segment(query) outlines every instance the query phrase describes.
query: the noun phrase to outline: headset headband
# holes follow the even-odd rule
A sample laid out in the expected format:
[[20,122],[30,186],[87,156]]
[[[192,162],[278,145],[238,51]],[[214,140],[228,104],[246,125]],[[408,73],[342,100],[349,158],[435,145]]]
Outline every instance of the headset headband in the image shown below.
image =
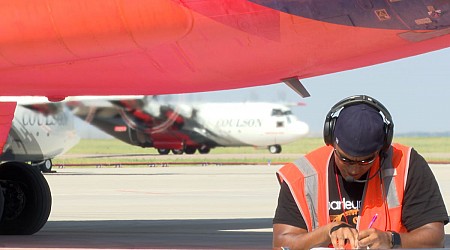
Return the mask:
[[333,145],[333,136],[335,124],[338,117],[336,113],[344,108],[354,105],[359,104],[367,104],[383,114],[384,118],[385,128],[384,127],[385,133],[384,144],[381,151],[386,151],[390,146],[392,142],[393,136],[393,132],[394,124],[391,116],[389,112],[384,105],[375,99],[369,96],[365,95],[354,95],[356,96],[351,96],[344,99],[335,104],[328,113],[325,120],[323,133],[325,145]]

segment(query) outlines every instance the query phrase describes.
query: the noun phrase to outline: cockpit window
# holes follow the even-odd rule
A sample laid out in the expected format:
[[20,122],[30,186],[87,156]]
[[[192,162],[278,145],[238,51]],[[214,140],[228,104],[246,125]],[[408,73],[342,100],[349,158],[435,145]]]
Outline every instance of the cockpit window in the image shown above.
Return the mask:
[[272,109],[272,116],[278,116],[276,117],[285,116],[293,115],[292,111],[290,110],[286,110],[284,111],[280,109]]
[[283,114],[282,110],[278,109],[272,109],[272,116],[282,116]]

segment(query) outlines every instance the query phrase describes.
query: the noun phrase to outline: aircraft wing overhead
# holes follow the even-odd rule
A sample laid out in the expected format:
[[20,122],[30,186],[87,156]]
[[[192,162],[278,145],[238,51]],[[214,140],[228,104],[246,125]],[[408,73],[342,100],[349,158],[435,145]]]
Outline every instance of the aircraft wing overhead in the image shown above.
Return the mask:
[[1,0],[0,5],[0,83],[3,96],[46,96],[53,100],[60,100],[68,96],[89,95],[110,95],[182,93],[237,88],[277,83],[284,79],[295,77],[300,79],[384,62],[448,47],[450,43],[450,6],[447,1],[434,1],[429,3],[421,0],[377,1],[319,0],[313,1],[263,0],[237,0],[183,1],[163,0],[141,1],[86,0],[76,1],[9,1]]

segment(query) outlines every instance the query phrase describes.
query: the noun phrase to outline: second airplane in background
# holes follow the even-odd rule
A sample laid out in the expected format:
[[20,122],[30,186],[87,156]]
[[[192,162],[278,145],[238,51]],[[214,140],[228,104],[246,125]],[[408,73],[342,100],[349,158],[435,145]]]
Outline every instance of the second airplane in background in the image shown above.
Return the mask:
[[44,172],[50,172],[52,168],[52,160],[53,158],[66,152],[78,143],[79,139],[74,126],[74,116],[60,103],[54,103],[31,101],[24,102],[22,100],[16,108],[11,128],[9,135],[0,157],[0,161],[5,162],[28,162],[38,167]]
[[281,153],[281,145],[295,141],[308,134],[309,128],[307,124],[297,119],[292,113],[290,108],[285,105],[263,102],[225,103],[205,103],[197,104],[175,103],[163,103],[152,97],[144,97],[130,99],[99,101],[86,101],[79,103],[72,103],[74,114],[116,138],[129,144],[144,147],[155,147],[160,154],[167,154],[171,151],[175,154],[193,154],[197,151],[202,154],[209,153],[211,148],[220,147],[237,147],[244,146],[267,147],[271,153]]

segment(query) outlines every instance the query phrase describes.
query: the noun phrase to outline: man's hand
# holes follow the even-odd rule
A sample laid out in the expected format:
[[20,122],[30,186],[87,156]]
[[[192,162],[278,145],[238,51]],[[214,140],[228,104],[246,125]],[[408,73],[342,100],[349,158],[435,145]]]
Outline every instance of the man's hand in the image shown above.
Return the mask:
[[389,232],[382,231],[372,228],[365,230],[359,232],[359,238],[358,236],[359,243],[359,247],[367,247],[375,249],[387,249],[391,248],[391,233]]
[[331,228],[329,232],[329,236],[332,244],[334,248],[338,249],[342,249],[347,248],[355,249],[359,248],[358,239],[358,232],[356,229],[345,223],[332,223],[336,225],[331,227]]

